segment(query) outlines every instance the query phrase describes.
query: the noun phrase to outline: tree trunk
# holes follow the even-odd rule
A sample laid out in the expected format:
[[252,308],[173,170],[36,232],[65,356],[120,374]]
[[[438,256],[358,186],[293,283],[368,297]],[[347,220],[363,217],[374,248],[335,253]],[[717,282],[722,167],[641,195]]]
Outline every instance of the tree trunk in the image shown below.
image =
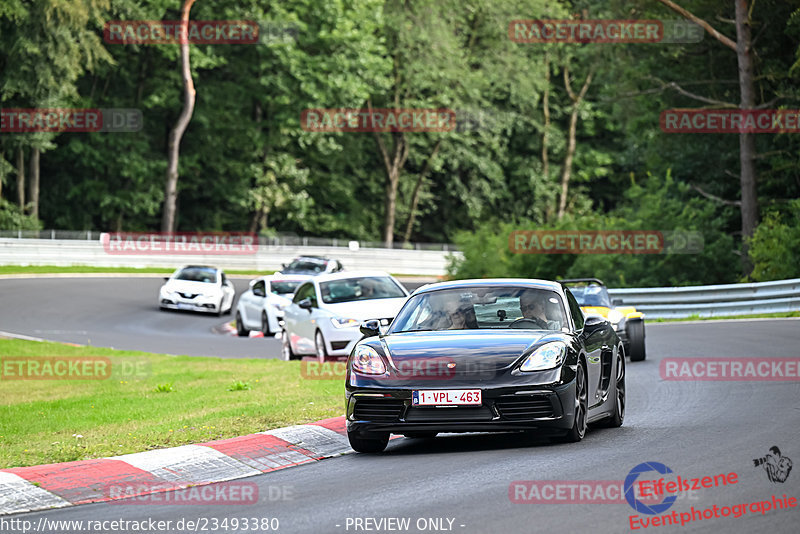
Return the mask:
[[[545,87],[542,101],[543,105],[544,123],[542,137],[542,167],[545,184],[549,184],[549,155],[548,151],[549,147],[549,133],[550,119],[549,100],[550,72],[549,53],[545,51],[544,61],[545,73]],[[545,221],[549,221],[552,215],[552,207],[548,201],[545,216]]]
[[415,214],[419,199],[420,190],[424,180],[430,168],[432,162],[438,153],[441,143],[441,137],[436,143],[432,152],[418,176],[413,192],[408,218],[403,240],[404,244],[408,244],[412,231],[415,218]]
[[17,184],[18,202],[21,212],[25,213],[25,169],[24,150],[22,146],[19,146],[17,152]]
[[[740,151],[741,220],[743,239],[742,271],[744,276],[748,276],[752,270],[752,264],[749,257],[749,239],[753,236],[758,220],[757,179],[755,165],[756,150],[754,133],[740,133],[739,139]],[[737,38],[737,53],[740,93],[740,109],[751,109],[755,108],[755,96],[753,76],[753,60],[751,46],[751,30],[748,18],[748,0],[735,0],[736,7],[735,11]]]
[[[190,59],[190,48],[187,38],[180,46],[181,64],[184,89],[184,105],[180,115],[169,136],[168,147],[168,163],[161,230],[163,232],[174,232],[176,228],[176,215],[179,151],[181,138],[191,119],[195,101],[195,90],[191,76]],[[185,0],[182,8],[181,17],[182,24],[188,28],[189,14],[191,7],[195,0]],[[184,34],[188,36],[188,30]]]
[[572,91],[569,79],[569,70],[565,66],[564,73],[564,81],[567,92],[573,103],[570,118],[570,122],[568,134],[568,142],[567,151],[562,171],[561,182],[561,189],[558,213],[557,217],[560,221],[565,216],[567,200],[568,188],[576,146],[576,140],[577,122],[579,107],[585,95],[592,80],[593,72],[590,71],[580,91],[577,95]]
[[40,178],[40,149],[34,146],[31,150],[29,175],[29,185],[30,203],[31,207],[30,211],[30,215],[36,219],[39,217],[39,200]]

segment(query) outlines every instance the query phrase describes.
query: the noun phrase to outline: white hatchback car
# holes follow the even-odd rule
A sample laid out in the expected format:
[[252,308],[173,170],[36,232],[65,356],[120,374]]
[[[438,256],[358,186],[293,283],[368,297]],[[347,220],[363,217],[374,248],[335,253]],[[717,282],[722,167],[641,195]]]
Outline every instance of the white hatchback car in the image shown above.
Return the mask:
[[188,265],[178,269],[168,278],[159,290],[159,309],[173,309],[199,311],[218,314],[230,313],[235,295],[235,288],[222,270],[215,267],[199,265]]
[[387,273],[380,271],[351,271],[317,276],[303,283],[298,289],[291,304],[284,309],[284,329],[282,335],[282,356],[284,360],[296,359],[306,355],[315,355],[322,363],[329,357],[346,357],[358,341],[364,337],[360,330],[361,323],[366,320],[377,319],[381,325],[389,325],[406,300],[409,294],[399,282]]
[[285,307],[289,305],[298,286],[304,281],[310,278],[310,275],[284,275],[276,274],[274,275],[261,277],[250,282],[250,288],[239,297],[236,314],[236,327],[238,336],[248,336],[251,330],[260,330],[265,336],[270,336],[280,331]]

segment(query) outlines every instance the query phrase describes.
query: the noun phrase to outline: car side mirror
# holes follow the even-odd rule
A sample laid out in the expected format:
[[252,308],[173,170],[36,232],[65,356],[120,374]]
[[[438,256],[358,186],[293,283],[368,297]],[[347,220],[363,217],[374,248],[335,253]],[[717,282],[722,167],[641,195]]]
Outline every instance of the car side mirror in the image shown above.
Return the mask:
[[165,282],[166,281],[169,281],[170,279],[170,277],[164,277]]
[[610,326],[610,322],[606,319],[602,317],[593,315],[586,318],[584,325],[584,333],[588,336],[593,334],[596,332],[601,331],[605,328]]
[[284,263],[281,264],[281,265],[283,269],[286,269],[287,267],[288,266]]
[[299,301],[298,304],[300,308],[308,310],[310,313],[312,306],[312,302],[310,298],[306,298]]
[[614,298],[616,299],[612,299],[612,305],[614,306],[618,306],[623,304],[623,300],[619,298]]
[[373,319],[362,322],[360,326],[360,331],[364,336],[368,337],[372,337],[380,335],[380,324],[379,320]]

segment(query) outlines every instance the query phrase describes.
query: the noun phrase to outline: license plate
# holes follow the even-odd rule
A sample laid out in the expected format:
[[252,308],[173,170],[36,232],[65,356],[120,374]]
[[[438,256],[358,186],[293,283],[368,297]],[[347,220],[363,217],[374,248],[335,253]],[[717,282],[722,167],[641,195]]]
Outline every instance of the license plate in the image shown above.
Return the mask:
[[190,304],[182,303],[177,303],[178,310],[179,309],[186,309],[184,310],[192,309],[195,307],[194,306]]
[[424,406],[457,405],[480,405],[482,402],[481,390],[421,390],[412,392],[412,405]]

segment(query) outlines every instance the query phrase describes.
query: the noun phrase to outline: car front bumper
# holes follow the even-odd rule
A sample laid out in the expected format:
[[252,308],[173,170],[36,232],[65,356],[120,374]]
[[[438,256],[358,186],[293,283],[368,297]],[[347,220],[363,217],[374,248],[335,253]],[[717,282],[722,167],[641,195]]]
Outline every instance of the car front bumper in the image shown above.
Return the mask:
[[461,386],[457,389],[482,389],[482,404],[478,406],[438,407],[428,406],[412,406],[412,389],[362,388],[348,388],[346,395],[347,405],[346,416],[348,432],[387,432],[399,434],[413,432],[453,432],[536,431],[545,434],[562,434],[573,426],[574,415],[575,379],[567,383],[544,387],[515,385],[484,388]]

